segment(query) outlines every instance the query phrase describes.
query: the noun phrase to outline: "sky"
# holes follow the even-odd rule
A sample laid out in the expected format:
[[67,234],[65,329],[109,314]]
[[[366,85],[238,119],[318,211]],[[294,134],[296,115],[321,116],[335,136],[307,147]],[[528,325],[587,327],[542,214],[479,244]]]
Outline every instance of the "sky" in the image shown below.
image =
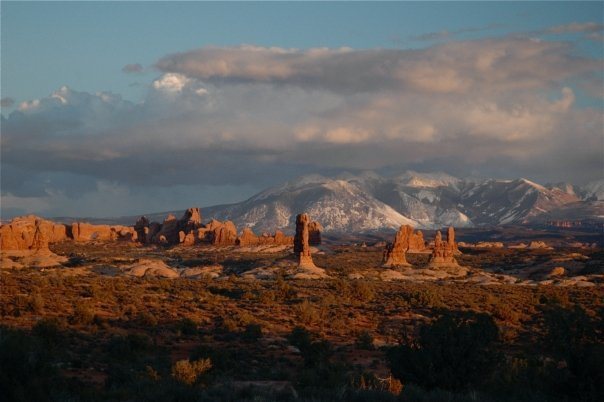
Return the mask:
[[506,178],[525,177],[542,183],[566,181],[581,185],[604,176],[603,103],[604,3],[600,2],[355,2],[290,3],[98,2],[4,2],[0,2],[1,20],[1,218],[27,213],[52,216],[100,217],[130,215],[241,201],[266,187],[304,174],[376,171],[443,171],[454,175]]

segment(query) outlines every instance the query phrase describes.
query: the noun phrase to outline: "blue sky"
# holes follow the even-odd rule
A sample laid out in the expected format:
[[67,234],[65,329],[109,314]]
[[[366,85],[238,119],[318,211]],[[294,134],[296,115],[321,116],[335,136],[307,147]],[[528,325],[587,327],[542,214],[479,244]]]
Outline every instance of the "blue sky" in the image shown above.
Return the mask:
[[304,174],[376,171],[442,171],[459,176],[510,178],[525,177],[541,183],[566,181],[581,184],[602,178],[603,155],[604,3],[600,2],[335,2],[325,3],[63,2],[1,2],[1,130],[1,216],[31,213],[49,216],[103,216],[128,215],[240,201],[263,189]]

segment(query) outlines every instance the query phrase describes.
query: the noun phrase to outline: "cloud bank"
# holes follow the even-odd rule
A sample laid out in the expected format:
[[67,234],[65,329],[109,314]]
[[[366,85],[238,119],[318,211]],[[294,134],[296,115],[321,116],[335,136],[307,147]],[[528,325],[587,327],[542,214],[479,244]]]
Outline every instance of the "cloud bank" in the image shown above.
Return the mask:
[[[65,216],[79,200],[92,200],[95,194],[112,194],[114,214],[146,212],[164,205],[166,189],[182,188],[182,198],[205,204],[236,200],[261,188],[303,173],[345,170],[377,169],[392,166],[445,170],[455,174],[475,174],[530,177],[542,181],[585,181],[600,177],[602,162],[602,110],[577,106],[578,88],[598,86],[602,62],[579,53],[570,43],[519,38],[500,38],[442,44],[418,50],[337,48],[291,49],[245,45],[227,48],[210,47],[167,55],[156,62],[160,75],[150,83],[144,101],[132,104],[113,93],[85,93],[64,87],[45,98],[24,102],[2,122],[2,185],[3,207]],[[77,214],[108,215],[98,208],[79,209]],[[141,202],[154,199],[156,193],[163,203]]]

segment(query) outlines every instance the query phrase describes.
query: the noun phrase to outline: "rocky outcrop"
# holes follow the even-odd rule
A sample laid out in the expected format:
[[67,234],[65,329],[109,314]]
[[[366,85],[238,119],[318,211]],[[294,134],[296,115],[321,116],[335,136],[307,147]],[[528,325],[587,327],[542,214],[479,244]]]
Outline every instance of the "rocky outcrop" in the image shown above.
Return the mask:
[[36,249],[36,232],[39,236],[43,236],[47,243],[53,243],[69,239],[66,226],[62,224],[58,224],[32,215],[20,217],[14,218],[10,223],[0,226],[0,250],[25,250]]
[[141,216],[136,222],[134,226],[134,230],[135,230],[137,234],[137,238],[139,242],[144,244],[151,241],[152,236],[149,235],[150,230],[149,226],[150,224],[149,220],[145,216]]
[[180,221],[172,214],[168,214],[168,215],[162,224],[158,232],[153,236],[151,240],[153,243],[165,245],[174,245],[180,243],[179,232],[179,225]]
[[73,222],[70,227],[71,237],[74,240],[80,242],[95,241],[112,241],[117,240],[136,241],[138,237],[137,231],[132,227],[117,225],[113,226],[107,225],[95,225],[84,222]]
[[455,255],[457,251],[457,246],[455,242],[455,233],[453,227],[449,227],[447,234],[447,240],[443,242],[442,236],[440,231],[437,231],[434,243],[434,247],[428,266],[430,268],[454,267],[458,267],[457,261],[455,259]]
[[531,241],[528,247],[530,249],[551,249],[553,248],[546,243],[542,241]]
[[213,221],[212,228],[210,231],[211,244],[217,246],[227,246],[236,244],[237,236],[237,231],[236,227],[234,223],[230,221],[221,222],[217,221]]
[[294,243],[294,238],[290,236],[285,236],[282,231],[278,231],[273,235],[265,233],[260,236],[256,236],[250,228],[245,228],[242,232],[240,236],[237,237],[236,244],[240,246],[274,245],[290,245]]
[[396,234],[393,243],[386,246],[383,257],[382,266],[387,267],[406,266],[410,266],[406,259],[406,253],[410,246],[410,238],[413,233],[413,228],[408,225],[403,225]]
[[189,233],[201,227],[202,225],[202,219],[201,214],[199,208],[190,208],[185,211],[182,218],[179,221],[179,230],[184,232]]
[[65,226],[30,215],[30,216],[16,218],[9,224],[0,226],[0,250],[2,253],[1,260],[2,268],[11,269],[26,267],[45,268],[59,265],[67,261],[66,257],[57,255],[49,249],[49,242],[63,241],[67,239],[67,232]]

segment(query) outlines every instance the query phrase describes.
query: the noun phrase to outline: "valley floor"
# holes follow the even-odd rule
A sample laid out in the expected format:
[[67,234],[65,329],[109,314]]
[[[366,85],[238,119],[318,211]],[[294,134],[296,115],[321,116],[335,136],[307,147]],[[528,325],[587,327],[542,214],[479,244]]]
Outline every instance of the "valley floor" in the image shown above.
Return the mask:
[[[512,250],[466,250],[457,260],[471,270],[514,280],[476,282],[443,280],[380,280],[381,249],[357,246],[331,246],[313,256],[316,264],[326,269],[329,278],[318,280],[290,280],[281,275],[278,267],[288,260],[289,250],[267,253],[198,247],[163,249],[116,243],[78,244],[67,242],[50,246],[54,252],[70,259],[65,267],[41,270],[2,270],[0,304],[0,392],[13,400],[437,400],[529,400],[602,400],[604,289],[601,278],[604,255],[601,249]],[[123,271],[141,259],[158,260],[178,272],[193,268],[220,267],[218,276],[206,271],[192,278],[130,277]],[[566,279],[554,278],[546,282],[552,260],[566,265]],[[244,273],[263,267],[275,267],[275,275],[264,280],[251,278]],[[428,258],[426,254],[407,256],[420,272]],[[588,278],[582,286],[557,286],[578,275]],[[210,368],[199,363],[209,359]]]

